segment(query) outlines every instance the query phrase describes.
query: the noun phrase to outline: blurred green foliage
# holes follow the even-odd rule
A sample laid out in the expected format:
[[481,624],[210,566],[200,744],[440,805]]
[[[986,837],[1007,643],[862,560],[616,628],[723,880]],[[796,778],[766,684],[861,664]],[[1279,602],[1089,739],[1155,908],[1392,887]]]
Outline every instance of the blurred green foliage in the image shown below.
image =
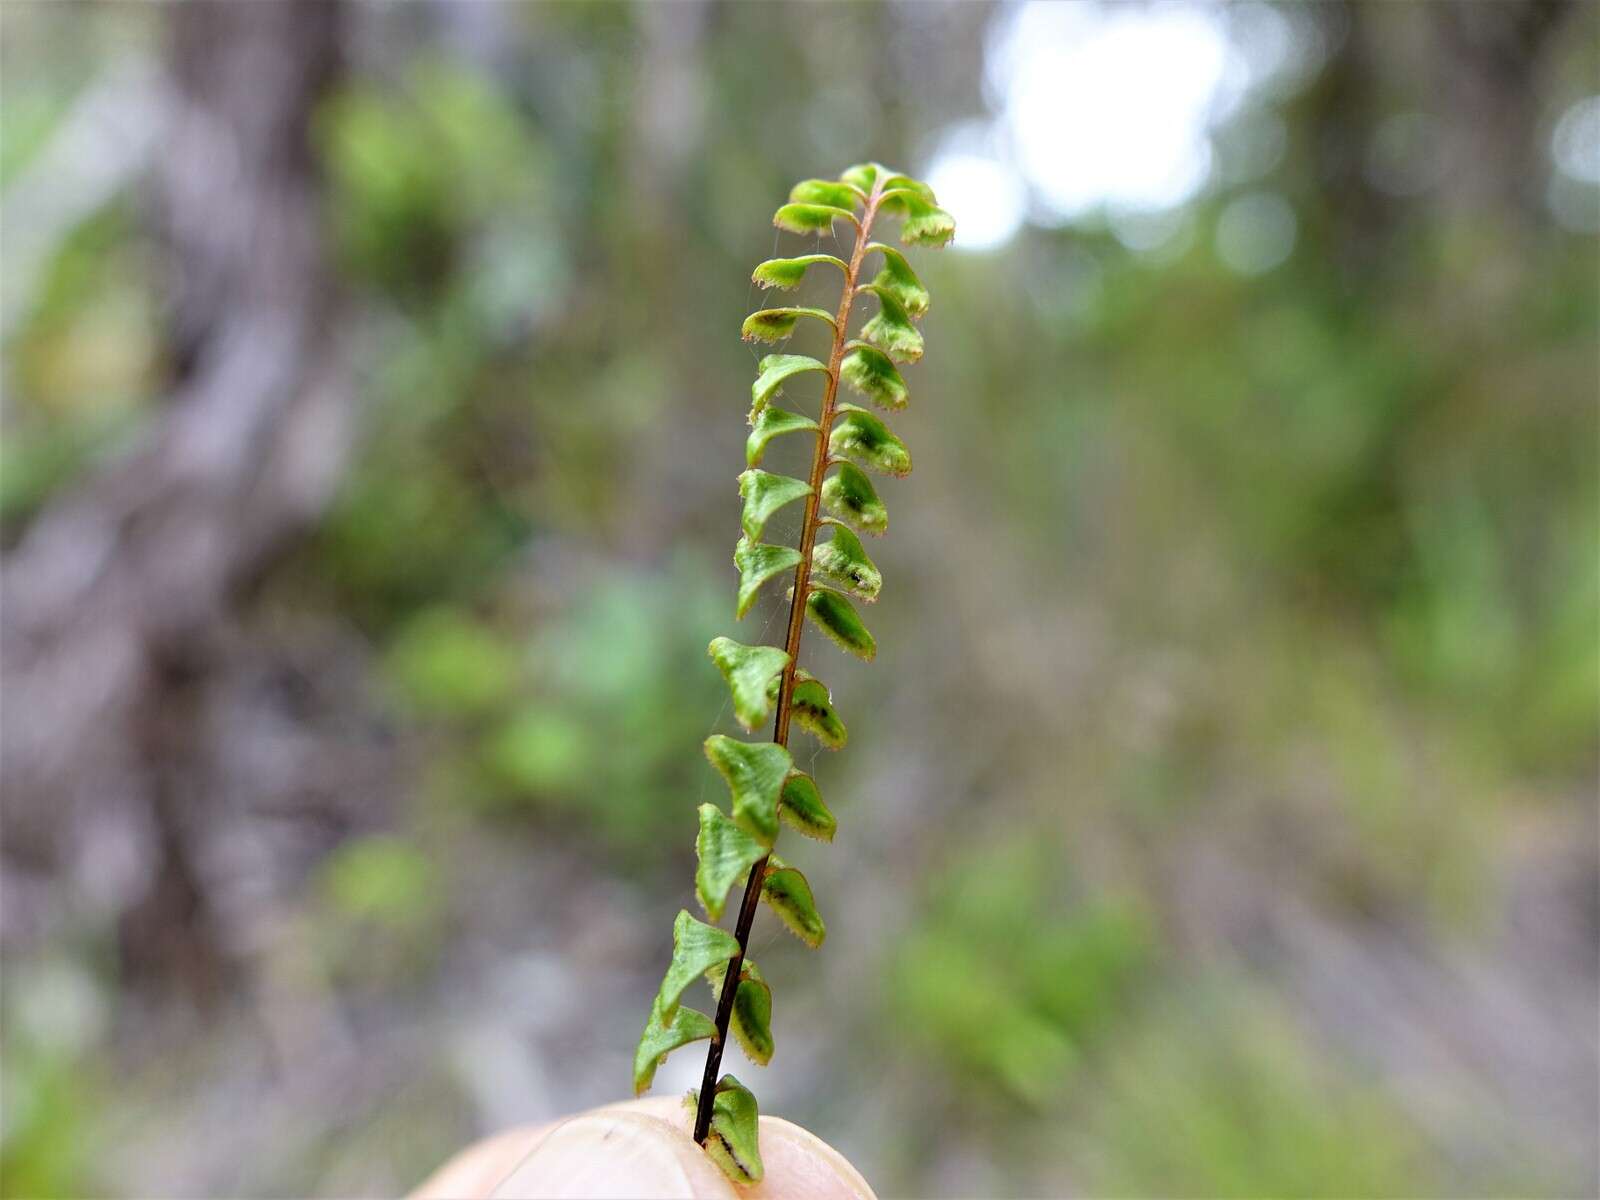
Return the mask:
[[1386,1095],[1329,1070],[1280,1013],[1256,999],[1219,999],[1216,988],[1200,985],[1185,991],[1182,1003],[1144,1016],[1119,1044],[1086,1127],[1073,1134],[1092,1194],[1111,1196],[1163,1195],[1340,1197],[1416,1195],[1436,1189],[1421,1133]]
[[312,952],[294,969],[355,992],[385,992],[415,985],[436,967],[449,926],[449,898],[444,871],[417,842],[399,836],[379,834],[350,838],[321,863],[306,916],[306,941]]
[[117,201],[76,226],[48,258],[19,334],[13,341],[9,366],[16,389],[27,401],[11,410],[0,455],[0,522],[15,524],[106,452],[127,443],[164,378],[152,256],[130,203]]
[[406,706],[428,717],[470,716],[495,709],[506,701],[518,681],[512,647],[464,614],[444,609],[427,609],[407,621],[398,632],[389,650],[389,671]]
[[0,1178],[4,1178],[7,1195],[21,1197],[86,1195],[92,1176],[82,1148],[91,1131],[86,1127],[95,1115],[97,1098],[93,1093],[94,1067],[73,1058],[38,1054],[23,1047],[13,1047],[8,1054],[7,1075],[8,1112],[5,1120],[3,1148],[0,1152]]
[[87,974],[76,963],[47,959],[24,962],[8,983],[0,1012],[8,1036],[0,1069],[6,1102],[0,1121],[0,1175],[6,1194],[20,1197],[81,1195],[104,1186],[103,1170],[84,1150],[96,1137],[113,1104],[108,1065],[95,1045],[104,1032],[105,1009]]
[[377,923],[405,928],[425,920],[435,908],[439,881],[431,863],[420,851],[400,838],[386,836],[376,836],[348,841],[326,860],[322,867],[323,887],[330,903],[343,915],[356,921]]
[[397,716],[418,734],[432,737],[437,802],[450,808],[464,805],[508,817],[529,809],[574,819],[607,838],[615,850],[644,855],[683,820],[680,797],[697,795],[706,785],[704,762],[682,753],[685,737],[692,747],[721,700],[715,674],[707,675],[699,648],[727,617],[714,583],[686,557],[655,576],[621,575],[596,580],[533,635],[444,608],[426,608],[397,628],[385,665]]
[[1062,875],[1062,854],[1036,839],[969,853],[932,885],[914,932],[895,948],[889,975],[889,1005],[948,1067],[989,1085],[998,1094],[1042,1110],[1061,1103],[1075,1084],[1077,1062],[1128,998],[1136,974],[1148,962],[1152,930],[1132,900],[1082,902]]

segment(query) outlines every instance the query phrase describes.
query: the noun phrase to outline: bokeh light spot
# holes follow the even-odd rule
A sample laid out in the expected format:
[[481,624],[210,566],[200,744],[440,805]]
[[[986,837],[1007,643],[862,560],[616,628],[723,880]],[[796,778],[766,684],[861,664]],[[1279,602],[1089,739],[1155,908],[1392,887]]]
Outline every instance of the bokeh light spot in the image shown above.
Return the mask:
[[1570,106],[1559,120],[1552,134],[1551,153],[1557,167],[1564,173],[1583,182],[1600,186],[1600,95],[1592,95]]
[[939,197],[941,205],[955,216],[958,232],[952,247],[969,250],[988,250],[1007,243],[1021,226],[1024,215],[1024,194],[1016,174],[994,158],[967,152],[949,152],[936,157],[926,180]]
[[1215,241],[1217,255],[1224,265],[1241,274],[1254,275],[1265,273],[1285,261],[1293,249],[1297,232],[1297,222],[1293,209],[1285,198],[1274,192],[1254,192],[1236,198],[1229,202],[1218,218]]
[[1184,4],[1130,8],[1032,2],[1022,6],[1000,32],[990,57],[989,82],[1019,166],[1048,212],[1068,220],[1102,205],[1152,210],[1176,207],[1193,197],[1207,181],[1212,163],[1208,133],[1225,83],[1241,73],[1225,29],[1216,12]]

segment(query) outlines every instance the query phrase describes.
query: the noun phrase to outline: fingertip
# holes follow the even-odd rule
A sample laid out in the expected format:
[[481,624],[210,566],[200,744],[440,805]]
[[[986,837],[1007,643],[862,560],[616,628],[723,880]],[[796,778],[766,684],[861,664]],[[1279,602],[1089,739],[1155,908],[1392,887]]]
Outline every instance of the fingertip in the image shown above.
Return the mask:
[[[745,1200],[876,1200],[875,1194],[864,1178],[840,1152],[808,1130],[781,1117],[767,1115],[760,1118],[760,1143],[764,1172],[762,1183],[736,1187],[733,1193]],[[689,1140],[692,1129],[692,1114],[680,1098],[654,1097],[615,1105],[618,1110],[651,1114]],[[697,1147],[694,1152],[704,1157]]]
[[657,1109],[659,1102],[646,1102],[650,1107],[633,1103],[594,1110],[558,1124],[488,1195],[498,1198],[538,1197],[553,1200],[599,1200],[606,1197],[626,1197],[641,1200],[734,1200],[739,1194],[670,1115]]
[[876,1200],[875,1194],[865,1180],[843,1155],[811,1132],[782,1118],[763,1115],[760,1120],[760,1142],[765,1176],[761,1183],[741,1190],[746,1200]]
[[489,1196],[493,1190],[538,1144],[553,1127],[549,1124],[518,1127],[483,1140],[460,1152],[440,1167],[411,1193],[408,1200],[459,1200]]
[[680,1099],[661,1097],[615,1104],[586,1112],[556,1123],[512,1130],[481,1142],[451,1160],[413,1193],[412,1200],[455,1200],[527,1197],[570,1198],[634,1197],[643,1200],[876,1200],[870,1186],[842,1155],[814,1134],[780,1117],[761,1117],[762,1183],[735,1187],[691,1139],[691,1116]]

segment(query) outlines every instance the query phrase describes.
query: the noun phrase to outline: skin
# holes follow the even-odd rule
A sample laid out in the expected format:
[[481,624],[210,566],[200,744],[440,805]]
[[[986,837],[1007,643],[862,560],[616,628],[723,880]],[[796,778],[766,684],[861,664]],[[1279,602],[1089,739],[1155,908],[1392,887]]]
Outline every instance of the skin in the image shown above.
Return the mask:
[[411,1200],[475,1200],[488,1197],[595,1198],[702,1198],[713,1200],[876,1200],[869,1186],[843,1156],[809,1132],[780,1118],[760,1117],[760,1136],[765,1175],[760,1185],[736,1187],[691,1139],[692,1115],[679,1099],[655,1098],[600,1107],[550,1124],[513,1129],[473,1145],[445,1164],[414,1192]]

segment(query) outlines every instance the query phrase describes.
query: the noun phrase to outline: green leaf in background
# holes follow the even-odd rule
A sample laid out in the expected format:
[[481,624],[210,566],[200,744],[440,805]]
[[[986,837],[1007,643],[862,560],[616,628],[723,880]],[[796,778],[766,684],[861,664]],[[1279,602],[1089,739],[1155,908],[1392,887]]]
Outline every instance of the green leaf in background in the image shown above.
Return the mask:
[[801,552],[791,547],[754,542],[742,537],[735,547],[734,561],[740,572],[735,619],[744,617],[754,602],[763,584],[771,578],[797,566],[802,560]]
[[753,271],[751,281],[764,288],[777,288],[781,290],[791,290],[801,283],[809,267],[824,263],[836,266],[842,271],[848,271],[847,264],[835,256],[818,253],[791,258],[773,259],[762,262]]
[[808,613],[819,627],[843,649],[867,661],[872,661],[876,652],[875,641],[848,600],[835,591],[817,590],[807,596]]
[[797,771],[791,773],[784,783],[781,795],[780,816],[785,823],[803,835],[827,842],[833,841],[837,828],[836,819],[824,803],[813,779],[807,774]]
[[770,848],[778,828],[777,812],[784,781],[794,766],[789,751],[776,743],[745,743],[718,733],[705,741],[705,752],[712,765],[722,774],[731,791],[733,819],[745,830]]
[[848,210],[865,201],[865,196],[856,188],[847,182],[810,179],[796,184],[791,190],[789,197],[790,201],[803,204],[823,205]]
[[913,1036],[962,1077],[994,1083],[1020,1102],[1045,1108],[1073,1086],[1081,1049],[1121,1016],[1131,983],[1150,953],[1148,925],[1142,910],[1123,899],[1086,894],[1057,909],[1046,900],[1061,884],[1060,848],[1036,830],[1009,834],[993,846],[972,845],[937,880],[936,890],[919,904],[919,926],[900,939],[888,958],[890,993],[914,1029]]
[[541,793],[579,789],[592,777],[593,734],[590,725],[551,704],[532,704],[516,711],[485,741],[485,760],[498,776],[522,792]]
[[658,998],[653,1004],[647,1024],[636,1047],[633,1070],[634,1095],[641,1095],[651,1087],[656,1071],[665,1061],[670,1052],[695,1041],[712,1037],[715,1032],[714,1022],[705,1014],[686,1006],[678,1006],[670,1020],[663,1019],[660,1003]]
[[800,318],[805,317],[825,322],[832,329],[835,325],[834,316],[821,308],[802,306],[788,306],[757,311],[746,318],[741,328],[741,336],[746,341],[778,342],[792,335]]
[[[740,982],[732,1004],[730,1025],[741,1047],[753,1063],[764,1066],[770,1062],[774,1049],[774,1041],[771,1029],[772,998],[770,988],[754,962],[746,956],[742,964]],[[719,999],[728,964],[723,963],[707,972],[707,979]]]
[[824,481],[820,497],[821,505],[835,518],[847,522],[857,530],[873,536],[880,536],[886,532],[888,521],[887,509],[879,498],[869,478],[857,467],[850,463],[841,463],[837,473]]
[[741,526],[747,538],[754,542],[760,541],[766,523],[774,513],[789,503],[811,494],[812,489],[804,480],[751,468],[738,476],[740,494],[745,502],[741,516]]
[[846,744],[848,737],[846,727],[833,708],[829,690],[823,683],[802,670],[797,669],[791,700],[793,718],[828,750],[839,750]]
[[759,365],[759,375],[752,385],[752,416],[758,415],[767,404],[781,394],[785,382],[795,375],[813,371],[826,373],[828,366],[813,357],[793,354],[774,354],[763,357]]
[[817,949],[825,938],[825,926],[817,911],[811,889],[803,873],[772,855],[763,882],[763,897],[789,930],[809,947]]
[[[705,1147],[708,1154],[731,1180],[742,1184],[755,1184],[763,1178],[764,1170],[759,1150],[759,1111],[755,1097],[730,1074],[725,1074],[717,1085],[713,1098],[712,1116]],[[699,1090],[694,1088],[685,1096],[685,1104],[692,1116],[698,1106]]]
[[835,221],[842,219],[855,224],[856,219],[850,210],[842,207],[814,204],[791,203],[780,207],[774,215],[773,224],[781,229],[800,234],[830,234]]
[[453,608],[430,608],[412,619],[401,630],[388,654],[388,670],[408,706],[426,715],[465,716],[495,709],[511,695],[516,683],[516,659],[507,644],[471,615]]
[[882,420],[871,413],[854,405],[840,405],[839,415],[830,434],[829,449],[833,456],[847,458],[862,467],[893,476],[904,476],[911,472],[911,459],[908,449],[888,428]]
[[852,389],[878,406],[890,410],[897,410],[905,407],[910,396],[904,380],[890,358],[876,347],[856,343],[841,361],[840,370],[841,377]]
[[340,913],[357,921],[371,922],[401,930],[414,930],[431,920],[437,912],[440,882],[437,867],[415,844],[394,835],[374,835],[352,839],[338,846],[321,866],[321,884],[327,898]]
[[708,653],[727,682],[731,695],[735,716],[746,729],[752,729],[765,720],[770,710],[769,683],[788,664],[788,655],[779,648],[767,646],[747,646],[726,637],[717,637],[708,645]]
[[768,406],[763,408],[752,422],[752,431],[747,439],[746,450],[747,466],[754,467],[760,464],[768,444],[773,438],[786,434],[807,431],[817,431],[821,428],[816,421],[803,415]]
[[863,340],[877,347],[896,362],[916,362],[924,354],[924,339],[904,307],[893,291],[882,285],[872,282],[857,289],[875,294],[880,302],[880,311],[862,327],[860,333]]
[[700,827],[696,842],[698,864],[695,879],[697,897],[712,920],[719,920],[724,910],[728,889],[748,876],[750,868],[766,854],[766,848],[758,842],[712,804],[701,804],[699,808]]
[[1077,1057],[1074,1044],[1057,1026],[1037,1012],[1027,997],[1018,997],[1009,989],[1008,960],[995,955],[992,948],[1004,944],[1003,939],[990,938],[988,954],[968,943],[919,929],[898,949],[890,984],[897,995],[904,991],[903,1011],[914,1012],[923,1024],[915,1035],[929,1043],[936,1054],[970,1076],[996,1083],[1022,1104],[1040,1107],[1062,1086],[1063,1077],[1069,1077]]
[[46,428],[23,435],[11,431],[0,445],[0,520],[15,522],[37,509],[60,486],[72,480],[78,471],[141,427],[142,412],[113,406],[109,411],[91,411],[65,425]]
[[858,537],[843,524],[832,524],[833,534],[830,541],[813,545],[812,572],[821,580],[868,602],[876,601],[881,588],[882,576],[865,551]]
[[870,243],[866,252],[878,251],[882,254],[883,266],[878,275],[871,281],[873,285],[894,295],[912,318],[919,318],[927,312],[932,298],[903,254],[899,250],[882,243]]
[[693,981],[715,965],[728,961],[740,953],[740,946],[733,934],[695,919],[687,910],[680,910],[675,920],[673,930],[673,956],[659,989],[656,1003],[663,1023],[670,1024],[676,1014],[682,993]]

